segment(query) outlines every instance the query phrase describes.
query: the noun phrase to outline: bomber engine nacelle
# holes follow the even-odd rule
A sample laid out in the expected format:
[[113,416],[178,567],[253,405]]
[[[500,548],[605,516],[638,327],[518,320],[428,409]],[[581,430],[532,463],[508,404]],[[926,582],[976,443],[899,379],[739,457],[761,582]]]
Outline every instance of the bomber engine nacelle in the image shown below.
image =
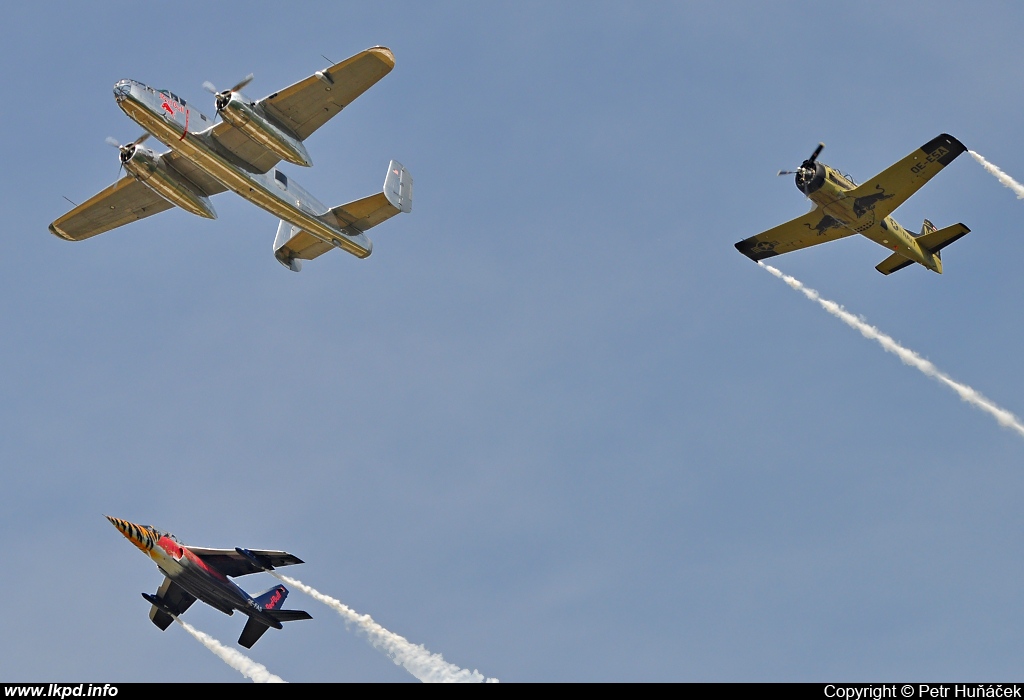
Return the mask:
[[302,166],[312,166],[312,160],[301,141],[267,117],[256,103],[249,102],[244,96],[236,92],[218,93],[216,103],[217,111],[224,120],[244,133],[250,138],[288,162]]
[[217,215],[208,197],[201,193],[198,188],[166,163],[160,155],[139,145],[144,138],[127,145],[119,146],[121,163],[128,172],[150,189],[171,203],[191,213],[205,218],[216,219]]

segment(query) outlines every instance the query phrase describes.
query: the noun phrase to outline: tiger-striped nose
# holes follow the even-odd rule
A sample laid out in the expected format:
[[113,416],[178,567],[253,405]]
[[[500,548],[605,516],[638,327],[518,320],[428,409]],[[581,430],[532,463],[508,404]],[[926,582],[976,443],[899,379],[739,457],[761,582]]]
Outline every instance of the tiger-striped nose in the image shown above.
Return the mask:
[[141,550],[148,553],[154,546],[155,540],[148,527],[142,526],[123,520],[109,516],[105,516],[120,532]]

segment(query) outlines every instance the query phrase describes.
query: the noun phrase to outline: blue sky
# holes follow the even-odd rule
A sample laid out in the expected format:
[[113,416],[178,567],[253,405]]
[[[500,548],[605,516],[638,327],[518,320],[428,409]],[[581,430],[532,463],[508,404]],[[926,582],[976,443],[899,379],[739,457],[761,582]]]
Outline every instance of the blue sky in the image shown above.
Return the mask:
[[[456,664],[507,681],[1003,680],[1019,672],[1023,441],[833,319],[738,254],[731,244],[807,211],[807,201],[777,169],[793,169],[823,140],[822,160],[863,181],[944,131],[1022,179],[1022,8],[1015,3],[270,3],[180,3],[30,4],[9,8],[0,31],[6,261],[0,280],[0,466],[0,537],[10,568],[0,667],[3,680],[242,680],[178,628],[157,631],[138,592],[156,590],[162,576],[101,517],[104,513],[168,529],[192,545],[287,549],[309,562],[288,572]],[[364,262],[336,251],[290,274],[271,255],[277,220],[229,193],[215,197],[216,222],[174,210],[76,245],[49,235],[47,224],[115,179],[118,158],[103,138],[134,139],[141,130],[114,105],[112,84],[128,76],[213,108],[203,80],[226,86],[253,72],[247,95],[262,96],[378,43],[395,51],[396,69],[306,142],[316,167],[282,169],[330,206],[374,193],[394,157],[416,178],[414,211],[373,230],[374,254]],[[942,277],[918,267],[884,278],[873,269],[886,251],[858,237],[777,258],[777,266],[844,305],[1010,410],[1024,413],[1024,375],[1019,364],[1024,204],[963,155],[894,214],[907,229],[964,222],[974,232],[944,252]],[[266,635],[250,655],[289,681],[412,681],[330,611],[296,591],[288,601],[316,618]],[[235,642],[244,621],[195,605],[185,619],[225,642]],[[252,592],[274,584],[265,574],[239,581]]]

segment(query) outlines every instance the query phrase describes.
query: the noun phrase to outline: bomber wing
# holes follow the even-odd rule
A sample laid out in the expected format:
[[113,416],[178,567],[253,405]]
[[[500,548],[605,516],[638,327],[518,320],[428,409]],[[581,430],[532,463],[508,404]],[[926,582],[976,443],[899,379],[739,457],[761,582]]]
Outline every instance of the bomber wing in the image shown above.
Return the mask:
[[[80,241],[132,222],[172,208],[172,204],[131,175],[127,175],[115,183],[51,223],[48,230],[66,240]],[[187,159],[171,151],[161,154],[165,163],[175,169],[208,196],[227,190],[221,183]]]
[[940,135],[858,187],[846,193],[846,197],[854,199],[854,213],[859,217],[873,209],[876,222],[889,215],[949,163],[967,149],[958,139],[946,134]]
[[131,222],[173,208],[171,204],[130,175],[123,178],[51,223],[48,230],[66,240],[79,241],[97,235]]
[[187,158],[175,151],[171,150],[160,155],[163,161],[187,179],[208,197],[227,191],[225,186],[206,171]]
[[[290,131],[302,141],[391,71],[395,64],[393,53],[385,47],[375,47],[362,52],[260,100],[256,103],[269,116]],[[228,123],[223,121],[212,128],[212,135],[222,146],[260,173],[266,173],[280,161],[279,157]]]
[[752,260],[757,261],[770,257],[842,238],[854,234],[853,230],[846,227],[832,217],[815,208],[811,212],[762,233],[739,242],[735,244],[736,249]]
[[[234,577],[242,576],[263,571],[253,559],[236,550],[206,548],[187,546],[188,549],[213,567],[227,576]],[[305,563],[301,559],[284,551],[251,549],[247,551],[256,556],[267,560],[275,568],[285,566]]]

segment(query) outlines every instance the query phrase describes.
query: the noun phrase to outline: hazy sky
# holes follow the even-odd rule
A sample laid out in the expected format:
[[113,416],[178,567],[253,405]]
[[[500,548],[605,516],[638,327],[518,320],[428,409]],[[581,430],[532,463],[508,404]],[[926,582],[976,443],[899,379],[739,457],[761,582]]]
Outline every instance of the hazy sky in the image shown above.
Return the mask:
[[[777,170],[794,168],[823,140],[822,160],[863,181],[944,131],[1024,180],[1023,7],[1014,2],[726,3],[119,3],[26,3],[6,8],[0,33],[5,264],[0,277],[0,469],[0,541],[10,568],[0,641],[0,680],[243,681],[177,626],[160,633],[139,593],[155,591],[163,577],[102,515],[157,525],[198,546],[288,549],[309,563],[286,571],[456,664],[505,681],[1003,680],[1020,675],[1024,441],[828,315],[736,252],[732,243],[806,212],[807,201]],[[103,139],[134,140],[141,131],[113,102],[112,85],[126,76],[169,89],[213,114],[203,80],[228,86],[253,71],[249,97],[263,96],[378,43],[394,50],[396,69],[307,141],[314,168],[281,168],[330,206],[378,192],[390,157],[402,161],[415,179],[414,210],[372,231],[374,255],[366,261],[335,251],[290,274],[272,258],[276,219],[230,193],[215,197],[216,222],[174,210],[77,244],[49,235],[47,224],[115,179],[118,155]],[[944,251],[942,277],[917,266],[884,278],[873,269],[887,251],[859,236],[775,259],[773,264],[856,313],[1008,409],[1024,414],[1023,325],[1024,204],[964,154],[894,214],[907,229],[964,222],[973,232]],[[295,590],[287,603],[315,617],[268,633],[249,655],[288,681],[414,681],[328,609]],[[184,619],[232,645],[245,620],[196,604]],[[264,574],[238,580],[251,593],[277,583]]]

